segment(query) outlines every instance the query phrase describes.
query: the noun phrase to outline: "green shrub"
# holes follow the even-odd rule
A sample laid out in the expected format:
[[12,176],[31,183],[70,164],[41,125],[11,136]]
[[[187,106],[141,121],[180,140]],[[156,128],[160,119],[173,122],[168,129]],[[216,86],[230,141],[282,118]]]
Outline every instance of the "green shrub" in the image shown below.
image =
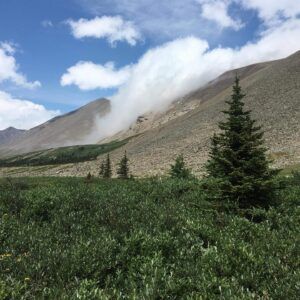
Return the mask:
[[0,299],[297,299],[299,292],[299,242],[300,188],[290,184],[279,193],[280,204],[267,210],[257,209],[249,211],[249,215],[233,213],[220,205],[218,201],[209,197],[215,182],[173,179],[115,180],[93,180],[88,186],[82,179],[70,178],[38,178],[24,180],[28,188],[19,190],[22,203],[17,214],[7,208],[7,195],[1,187],[0,197]]
[[179,155],[178,158],[177,156],[173,165],[171,165],[170,174],[171,178],[184,179],[188,179],[192,177],[191,174],[190,170],[187,168],[186,168],[183,155]]

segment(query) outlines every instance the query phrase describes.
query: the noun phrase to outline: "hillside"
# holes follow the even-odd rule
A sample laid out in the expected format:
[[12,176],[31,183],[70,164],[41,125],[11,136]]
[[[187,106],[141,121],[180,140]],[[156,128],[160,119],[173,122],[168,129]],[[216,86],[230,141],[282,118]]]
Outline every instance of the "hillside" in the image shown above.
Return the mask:
[[106,114],[110,108],[109,101],[105,99],[100,99],[89,103],[79,109],[58,117],[56,117],[43,124],[29,130],[20,136],[12,139],[0,147],[0,153],[4,155],[9,153],[10,155],[15,154],[25,153],[38,150],[73,145],[82,144],[85,138],[89,133],[94,123],[95,116],[100,116]]
[[[126,149],[130,159],[132,172],[138,176],[146,176],[158,174],[164,174],[173,160],[178,154],[183,153],[189,167],[193,169],[195,174],[201,174],[203,170],[203,165],[207,159],[210,138],[217,129],[217,124],[223,116],[220,112],[225,108],[225,101],[230,98],[233,80],[236,73],[241,77],[241,84],[246,95],[245,99],[246,107],[253,111],[253,116],[264,128],[266,143],[270,150],[269,155],[274,161],[273,165],[277,167],[283,167],[300,164],[300,51],[287,58],[270,62],[248,66],[240,69],[230,71],[225,73],[204,87],[195,91],[173,103],[167,112],[160,114],[149,114],[139,117],[136,123],[128,130],[98,142],[105,143],[117,140],[121,141],[131,136],[129,143],[111,152],[112,161],[118,161]],[[90,172],[97,174],[100,162],[104,157],[99,156],[99,162],[85,162],[75,165],[63,166],[62,175],[84,175]],[[51,175],[58,171],[58,167],[42,173]],[[4,175],[6,170],[2,170]]]
[[7,143],[16,138],[20,136],[25,133],[25,130],[23,130],[17,129],[13,127],[9,127],[3,130],[0,130],[0,145]]
[[[167,113],[153,118],[145,116],[127,132],[121,134],[118,138],[123,138],[132,132],[141,134],[133,139],[125,146],[130,157],[134,173],[139,175],[164,173],[174,157],[180,153],[184,154],[189,166],[197,173],[201,173],[203,165],[207,158],[209,139],[217,129],[216,123],[222,119],[221,111],[225,108],[225,100],[230,98],[234,76],[237,72],[241,78],[241,84],[247,96],[245,98],[246,107],[253,111],[253,116],[264,128],[266,144],[270,149],[270,158],[274,159],[274,165],[281,167],[300,163],[300,51],[285,59],[251,66],[227,72],[203,88],[193,92],[173,105]],[[124,149],[118,149],[113,154],[113,158],[118,159]]]

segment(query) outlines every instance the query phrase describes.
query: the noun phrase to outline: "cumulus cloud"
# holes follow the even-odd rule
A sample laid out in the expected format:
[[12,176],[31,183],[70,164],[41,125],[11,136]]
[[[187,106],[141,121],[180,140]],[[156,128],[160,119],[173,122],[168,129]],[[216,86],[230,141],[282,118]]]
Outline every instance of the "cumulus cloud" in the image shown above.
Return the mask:
[[11,126],[21,129],[29,129],[42,123],[60,114],[60,111],[56,110],[47,110],[44,106],[37,104],[33,103],[33,102],[15,98],[7,92],[0,91],[0,130],[5,129]]
[[1,42],[0,44],[0,48],[2,48],[4,52],[6,52],[8,54],[13,55],[16,51],[15,47],[17,46],[13,43],[5,41],[6,42]]
[[105,16],[101,17],[96,17],[90,20],[82,18],[77,21],[71,20],[65,22],[71,27],[72,33],[75,38],[80,39],[88,37],[99,38],[106,38],[111,45],[115,45],[118,41],[125,41],[131,45],[134,46],[141,37],[140,33],[137,29],[132,22],[123,20],[122,16]]
[[[204,13],[204,17],[214,18],[215,12],[219,16],[215,23],[223,23],[229,28],[236,28],[233,24],[237,26],[242,25],[240,21],[230,17],[231,13],[244,10],[255,10],[265,25],[271,26],[289,18],[294,18],[300,14],[300,0],[183,0],[103,0],[77,0],[84,8],[95,15],[104,14],[123,14],[128,20],[133,20],[138,27],[145,35],[160,41],[163,40],[185,36],[188,34],[207,39],[215,38],[223,32],[221,30],[217,31],[210,21],[205,22],[205,18],[201,17],[201,7],[198,2],[206,5],[218,3],[219,9],[210,14]],[[230,7],[233,3],[234,10]],[[234,26],[228,27],[228,23]],[[231,9],[225,10],[226,7]]]
[[249,9],[253,9],[257,11],[260,18],[268,25],[273,25],[279,22],[285,21],[286,19],[293,18],[297,17],[300,13],[300,1],[296,0],[230,0],[241,4],[244,8]]
[[160,42],[189,35],[193,35],[207,38],[213,35],[215,37],[221,33],[220,27],[209,21],[201,17],[201,7],[198,2],[198,0],[150,0],[77,0],[82,6],[85,9],[96,16],[106,14],[114,14],[121,15],[134,22],[142,33],[145,36]]
[[80,61],[75,65],[69,68],[65,74],[61,78],[61,85],[64,86],[70,85],[74,85],[78,86],[82,90],[90,90],[100,88],[104,89],[118,87],[128,80],[131,72],[131,66],[127,66],[118,70],[115,69],[114,63],[110,62],[104,65],[96,64],[90,62]]
[[133,65],[130,75],[125,83],[121,86],[116,94],[111,98],[112,104],[112,109],[110,114],[103,118],[95,120],[95,129],[87,139],[90,143],[129,128],[130,125],[136,121],[137,117],[146,113],[162,111],[168,107],[174,100],[183,96],[195,89],[203,86],[227,70],[242,67],[251,64],[285,57],[300,49],[300,40],[295,37],[300,37],[300,20],[292,19],[275,28],[264,31],[256,42],[249,43],[240,48],[221,48],[210,49],[207,41],[194,37],[181,38],[164,44],[159,47],[150,50],[141,57],[137,64]]
[[198,0],[198,1],[202,6],[202,11],[201,16],[206,19],[216,22],[221,28],[226,28],[230,27],[234,29],[234,30],[238,30],[242,28],[243,26],[242,22],[239,20],[235,20],[230,16],[228,12],[230,3],[229,1],[215,0]]
[[19,86],[31,89],[41,86],[41,83],[38,81],[31,82],[27,80],[26,76],[21,73],[20,74],[19,67],[14,56],[15,52],[15,48],[14,44],[6,42],[2,42],[0,45],[0,83],[4,81],[8,80]]

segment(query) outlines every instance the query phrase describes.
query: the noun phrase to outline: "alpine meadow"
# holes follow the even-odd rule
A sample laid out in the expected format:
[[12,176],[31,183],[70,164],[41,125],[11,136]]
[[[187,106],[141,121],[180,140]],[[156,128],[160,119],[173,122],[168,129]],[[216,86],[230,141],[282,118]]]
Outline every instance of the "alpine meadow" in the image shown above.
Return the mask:
[[0,2],[0,300],[64,299],[93,300],[224,299],[299,300],[300,291],[300,5],[298,0],[281,1],[207,0],[159,0],[75,0],[15,1]]

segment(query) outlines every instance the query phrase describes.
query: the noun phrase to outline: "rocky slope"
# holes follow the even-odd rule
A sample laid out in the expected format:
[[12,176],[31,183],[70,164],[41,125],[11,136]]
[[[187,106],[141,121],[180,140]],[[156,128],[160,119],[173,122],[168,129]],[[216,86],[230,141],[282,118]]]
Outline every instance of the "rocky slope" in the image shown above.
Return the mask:
[[229,99],[231,94],[231,88],[236,72],[241,78],[241,84],[246,94],[245,100],[246,108],[253,110],[253,116],[264,129],[266,143],[269,148],[269,155],[274,161],[274,166],[281,167],[300,163],[300,51],[285,59],[266,63],[258,64],[227,72],[201,89],[195,91],[173,104],[167,112],[161,115],[154,115],[150,114],[139,118],[136,124],[127,131],[110,138],[112,140],[117,138],[121,139],[134,134],[139,136],[133,138],[126,146],[113,152],[111,157],[115,160],[119,160],[125,148],[131,159],[132,168],[134,173],[140,176],[165,173],[173,159],[179,154],[183,153],[188,164],[197,175],[203,172],[203,165],[207,159],[210,139],[213,133],[217,131],[217,124],[223,117],[220,112],[226,107],[225,100]]
[[3,130],[0,130],[0,145],[2,145],[9,142],[14,139],[15,139],[25,133],[25,130],[23,130],[17,129],[13,127],[9,127]]

